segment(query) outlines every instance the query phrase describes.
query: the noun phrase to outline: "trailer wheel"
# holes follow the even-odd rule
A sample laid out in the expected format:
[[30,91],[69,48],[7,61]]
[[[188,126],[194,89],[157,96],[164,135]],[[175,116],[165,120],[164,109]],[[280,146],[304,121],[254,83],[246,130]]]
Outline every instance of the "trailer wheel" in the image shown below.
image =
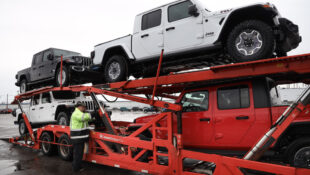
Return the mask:
[[303,168],[310,168],[310,138],[308,137],[306,138],[301,138],[296,140],[289,145],[287,151],[287,159],[291,166]]
[[[66,66],[63,66],[62,75],[62,86],[68,86],[69,84],[69,72]],[[57,87],[59,87],[61,83],[59,82],[61,82],[60,78],[61,80],[61,74],[60,67],[59,67],[56,72],[55,81]]]
[[272,28],[267,24],[261,21],[257,20],[249,20],[241,23],[236,26],[231,32],[228,37],[226,45],[228,53],[232,56],[235,61],[240,62],[250,61],[268,58],[272,57],[273,53],[275,49],[275,40]]
[[55,152],[55,148],[56,148],[54,144],[48,143],[45,142],[53,142],[53,139],[50,133],[46,132],[43,132],[40,138],[41,141],[44,141],[40,143],[40,146],[42,151],[44,155],[50,156],[54,154]]
[[68,117],[66,113],[64,112],[59,112],[57,116],[57,121],[58,125],[70,126],[69,125],[70,122]]
[[67,134],[64,134],[59,138],[58,143],[62,144],[63,145],[58,145],[58,154],[62,159],[67,161],[71,161],[73,156],[73,151],[72,147],[66,146],[64,145],[71,145],[71,141]]
[[104,78],[106,82],[114,82],[125,81],[127,78],[128,70],[128,66],[126,61],[124,57],[120,55],[115,55],[108,59],[108,60],[106,64],[105,65],[104,74]]
[[19,122],[19,132],[21,136],[26,134],[27,133],[28,133],[27,127],[24,121],[24,119],[20,119]]

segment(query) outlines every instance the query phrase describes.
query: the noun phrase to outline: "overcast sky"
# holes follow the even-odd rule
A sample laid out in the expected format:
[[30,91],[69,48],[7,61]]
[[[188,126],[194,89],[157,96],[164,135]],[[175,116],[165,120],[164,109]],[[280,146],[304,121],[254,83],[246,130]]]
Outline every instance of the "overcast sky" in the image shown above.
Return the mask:
[[[4,95],[8,93],[11,98],[16,94],[19,88],[14,85],[15,81],[15,74],[20,70],[30,66],[33,54],[50,47],[60,48],[79,52],[87,57],[92,50],[94,45],[106,41],[125,35],[132,33],[134,18],[136,14],[172,1],[168,0],[87,0],[0,0],[0,81],[0,102],[4,100]],[[310,52],[309,45],[310,47],[310,22],[309,18],[310,14],[310,0],[269,0],[276,5],[282,16],[288,18],[299,25],[303,41],[299,47],[293,51],[289,55],[306,53]],[[240,6],[261,1],[255,0],[203,0],[211,11]]]

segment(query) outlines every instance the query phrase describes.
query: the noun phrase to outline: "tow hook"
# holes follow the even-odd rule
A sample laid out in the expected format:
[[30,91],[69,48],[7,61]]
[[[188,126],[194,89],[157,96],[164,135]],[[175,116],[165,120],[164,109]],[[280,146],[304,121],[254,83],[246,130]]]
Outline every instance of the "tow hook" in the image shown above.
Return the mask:
[[76,66],[72,66],[72,70],[76,71],[77,72],[84,72],[85,70],[85,68],[84,67]]

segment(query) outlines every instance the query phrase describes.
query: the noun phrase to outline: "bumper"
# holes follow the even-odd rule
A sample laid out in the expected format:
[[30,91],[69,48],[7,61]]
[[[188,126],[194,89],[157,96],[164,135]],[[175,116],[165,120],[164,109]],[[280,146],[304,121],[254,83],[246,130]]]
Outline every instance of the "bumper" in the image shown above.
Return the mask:
[[98,71],[93,70],[90,68],[85,67],[81,66],[70,66],[70,69],[72,77],[71,81],[75,82],[76,83],[90,83],[95,81],[102,80],[103,78],[102,73]]
[[298,26],[293,23],[289,20],[285,18],[279,18],[279,24],[280,22],[279,28],[280,32],[279,39],[279,45],[282,51],[287,52],[292,50],[293,49],[297,48],[299,44],[302,40],[302,38],[299,34],[299,30]]

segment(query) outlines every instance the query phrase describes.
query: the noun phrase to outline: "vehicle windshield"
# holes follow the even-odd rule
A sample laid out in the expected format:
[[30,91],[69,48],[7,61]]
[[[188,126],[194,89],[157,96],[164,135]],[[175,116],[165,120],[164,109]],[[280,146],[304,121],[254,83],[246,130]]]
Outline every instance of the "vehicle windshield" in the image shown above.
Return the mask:
[[268,80],[269,88],[270,97],[271,105],[274,106],[281,106],[283,105],[281,97],[278,90],[278,86],[276,85],[274,81],[270,80]]
[[54,91],[52,92],[53,94],[54,99],[74,99],[79,96],[80,96],[80,93],[79,92],[65,91]]
[[195,91],[197,92],[192,92],[186,93],[183,97],[181,101],[183,109],[183,111],[187,112],[198,111],[203,111],[208,110],[208,99],[209,101],[208,95],[208,91]]
[[81,56],[81,54],[76,52],[69,51],[63,50],[54,49],[53,52],[54,57],[56,58],[62,56]]

